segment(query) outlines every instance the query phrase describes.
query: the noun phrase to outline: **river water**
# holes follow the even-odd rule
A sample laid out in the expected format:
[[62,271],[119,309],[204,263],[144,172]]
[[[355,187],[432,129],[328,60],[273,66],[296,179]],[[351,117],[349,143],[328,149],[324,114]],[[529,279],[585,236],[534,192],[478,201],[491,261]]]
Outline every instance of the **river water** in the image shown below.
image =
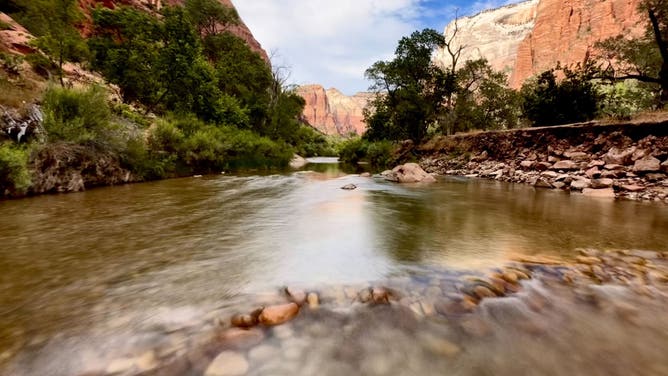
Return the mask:
[[[106,328],[131,333],[147,325],[146,317],[192,317],[224,302],[289,285],[362,284],[401,275],[411,268],[437,268],[455,272],[490,269],[518,255],[575,255],[577,248],[668,250],[668,205],[588,198],[524,186],[460,178],[443,178],[433,185],[400,185],[344,172],[330,159],[317,159],[302,172],[273,174],[252,174],[179,179],[91,190],[83,193],[45,196],[0,202],[0,364],[22,358],[25,374],[40,374],[40,367],[30,370],[24,364],[35,364],[53,354],[53,342],[61,352],[72,338],[80,350],[82,342],[94,347],[104,343],[112,347]],[[488,368],[473,368],[459,374],[488,374]],[[55,353],[59,363],[76,352]],[[351,191],[339,189],[350,182],[359,188]]]

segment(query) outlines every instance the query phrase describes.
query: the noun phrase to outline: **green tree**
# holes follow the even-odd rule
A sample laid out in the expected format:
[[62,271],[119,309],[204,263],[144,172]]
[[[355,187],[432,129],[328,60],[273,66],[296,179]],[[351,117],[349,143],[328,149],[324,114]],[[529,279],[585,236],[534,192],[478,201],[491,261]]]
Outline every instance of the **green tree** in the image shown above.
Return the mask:
[[230,25],[235,25],[239,23],[239,16],[235,9],[222,4],[217,0],[186,0],[184,5],[187,13],[202,38],[208,35],[214,35],[224,30]]
[[124,102],[139,102],[145,104],[152,104],[156,102],[161,88],[161,83],[158,78],[158,59],[161,46],[161,27],[158,19],[144,12],[128,7],[120,7],[114,10],[106,9],[97,9],[93,11],[93,32],[88,42],[92,55],[92,67],[103,74],[108,81],[119,86]]
[[645,35],[639,38],[631,39],[624,35],[611,38],[598,43],[599,58],[605,62],[600,77],[615,80],[635,79],[639,81],[656,85],[658,89],[660,101],[664,104],[668,102],[668,0],[642,0],[639,5],[639,13],[647,15],[647,22]]
[[[424,29],[400,40],[393,60],[376,62],[364,74],[374,84],[369,88],[377,94],[372,104],[376,111],[366,113],[366,122],[371,132],[366,136],[373,140],[376,137],[409,138],[417,142],[421,141],[426,135],[428,126],[437,121],[447,103],[447,99],[454,93],[454,73],[450,70],[444,70],[434,63],[432,56],[435,49],[445,47],[446,43],[444,36],[433,29]],[[375,126],[383,129],[374,130]]]
[[[602,98],[597,86],[592,79],[595,73],[591,65],[574,69],[564,68],[559,67],[546,71],[524,84],[521,91],[524,115],[531,121],[534,126],[547,126],[565,124],[584,121],[592,119],[598,114]],[[557,78],[556,71],[561,71],[565,78],[559,82]]]
[[64,86],[63,75],[63,66],[66,61],[80,61],[87,56],[86,44],[75,26],[84,18],[76,0],[33,0],[19,2],[25,9],[23,17],[27,22],[31,30],[37,37],[35,42],[36,46],[46,53],[58,68],[59,83]]

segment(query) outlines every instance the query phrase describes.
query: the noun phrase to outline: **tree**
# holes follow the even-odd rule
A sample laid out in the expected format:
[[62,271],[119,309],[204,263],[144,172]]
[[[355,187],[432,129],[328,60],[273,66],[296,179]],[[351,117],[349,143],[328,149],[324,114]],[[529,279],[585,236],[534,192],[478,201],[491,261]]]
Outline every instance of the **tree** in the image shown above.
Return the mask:
[[83,16],[76,0],[37,0],[20,2],[25,8],[24,19],[29,20],[30,29],[37,37],[35,44],[50,57],[52,61],[58,68],[59,83],[64,86],[63,73],[63,66],[66,61],[78,61],[87,56],[86,45],[75,25],[82,20]]
[[[584,121],[593,119],[598,113],[602,97],[592,79],[596,72],[591,64],[584,67],[579,66],[574,69],[559,67],[546,71],[524,84],[521,90],[524,114],[531,121],[534,126],[547,126],[565,124]],[[556,71],[561,71],[565,77],[562,81],[557,80]]]
[[660,94],[659,98],[662,103],[668,102],[668,0],[642,0],[639,6],[639,11],[647,16],[647,23],[645,36],[635,39],[629,39],[623,35],[607,39],[597,44],[600,57],[606,64],[602,67],[602,74],[598,77],[614,80],[634,79],[643,82],[658,85]]
[[203,38],[208,35],[214,35],[224,30],[230,25],[234,25],[239,23],[239,16],[234,8],[223,5],[217,0],[186,0],[184,5],[189,17],[192,21],[201,37]]
[[426,135],[428,126],[436,122],[445,105],[445,98],[454,91],[452,71],[442,69],[433,62],[432,55],[436,48],[443,48],[446,43],[444,36],[433,29],[424,29],[400,40],[393,60],[376,62],[364,73],[373,83],[370,89],[377,94],[372,104],[376,110],[372,113],[367,110],[365,120],[370,130],[368,137],[390,137],[394,139],[409,138],[416,142],[421,141]]

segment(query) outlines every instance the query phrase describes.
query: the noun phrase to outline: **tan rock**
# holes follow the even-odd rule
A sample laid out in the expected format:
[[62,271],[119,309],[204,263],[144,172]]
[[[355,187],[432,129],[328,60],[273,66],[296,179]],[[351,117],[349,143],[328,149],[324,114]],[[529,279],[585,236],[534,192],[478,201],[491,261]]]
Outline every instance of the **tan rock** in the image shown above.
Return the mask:
[[391,172],[395,175],[389,179],[386,177],[387,180],[394,181],[401,183],[416,183],[420,182],[427,183],[435,182],[436,180],[434,177],[424,171],[418,164],[414,163],[408,163],[395,167]]
[[647,189],[643,186],[635,184],[631,184],[627,185],[622,185],[621,188],[626,191],[633,192],[639,192],[644,190]]
[[211,362],[204,373],[204,376],[241,376],[246,374],[249,369],[249,364],[245,357],[239,353],[231,351],[223,351]]
[[580,191],[589,188],[591,185],[591,180],[587,179],[581,179],[577,180],[573,180],[570,185],[571,190],[575,190]]
[[657,172],[661,170],[661,162],[657,159],[651,156],[647,156],[637,160],[633,167],[633,171],[637,173]]
[[576,170],[580,168],[578,163],[575,162],[571,160],[562,160],[564,161],[559,161],[554,164],[550,169],[553,170]]
[[280,325],[292,319],[298,314],[299,310],[299,306],[295,303],[287,303],[289,304],[277,305],[273,306],[265,307],[259,317],[260,323],[271,326],[276,325]]
[[604,198],[615,198],[615,193],[613,189],[612,188],[602,189],[597,189],[585,188],[582,193],[586,196]]
[[665,161],[660,165],[661,171],[666,172],[668,173],[668,159]]
[[307,301],[309,308],[313,309],[317,309],[319,306],[319,299],[318,294],[314,292],[310,292],[307,296]]
[[304,158],[296,154],[295,154],[292,159],[289,163],[289,166],[293,169],[299,169],[307,165],[308,161]]
[[612,179],[604,178],[602,179],[592,179],[591,182],[591,188],[596,189],[608,188],[612,187],[612,186],[614,182]]

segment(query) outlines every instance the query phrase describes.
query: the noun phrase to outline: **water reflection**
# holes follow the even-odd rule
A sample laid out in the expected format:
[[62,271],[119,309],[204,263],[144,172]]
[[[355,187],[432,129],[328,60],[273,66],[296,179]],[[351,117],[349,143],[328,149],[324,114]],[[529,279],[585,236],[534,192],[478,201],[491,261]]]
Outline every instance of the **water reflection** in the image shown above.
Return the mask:
[[[196,179],[180,179],[120,187],[102,188],[78,194],[45,196],[22,200],[0,202],[0,316],[0,351],[58,333],[74,334],[104,326],[113,318],[158,307],[213,306],[241,293],[261,291],[288,283],[313,284],[359,282],[381,278],[411,264],[466,268],[495,265],[513,253],[571,253],[577,247],[668,249],[668,207],[629,202],[612,202],[500,183],[447,179],[431,186],[400,186],[374,179],[345,174],[334,164],[311,163],[303,173],[257,176],[225,176]],[[359,189],[345,192],[340,187],[353,182]]]

